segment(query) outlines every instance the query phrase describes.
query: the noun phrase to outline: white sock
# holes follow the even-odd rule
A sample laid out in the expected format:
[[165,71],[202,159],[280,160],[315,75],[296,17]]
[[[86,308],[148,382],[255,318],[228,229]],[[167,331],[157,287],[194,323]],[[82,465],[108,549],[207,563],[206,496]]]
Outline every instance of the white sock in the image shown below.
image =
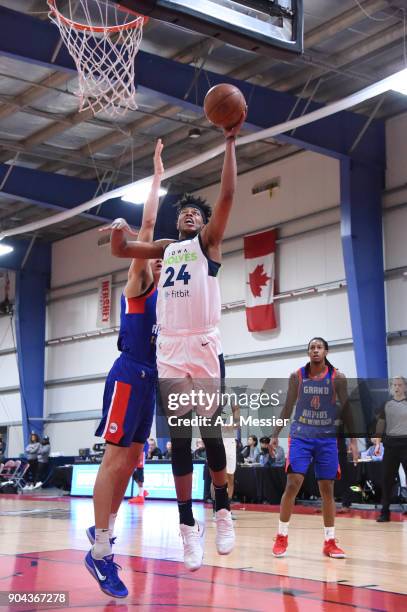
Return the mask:
[[93,545],[91,553],[93,558],[98,559],[102,559],[106,556],[111,554],[111,548],[109,538],[109,529],[99,529],[95,528],[95,544]]
[[288,532],[289,522],[283,522],[279,520],[278,533],[280,535],[288,536]]
[[138,496],[139,496],[143,497],[144,495],[144,486],[142,485],[138,485]]
[[113,513],[109,515],[109,525],[108,530],[109,534],[109,538],[113,538],[113,535],[115,523],[117,516],[118,513]]
[[324,527],[324,533],[325,541],[332,540],[330,539],[335,539],[335,527]]

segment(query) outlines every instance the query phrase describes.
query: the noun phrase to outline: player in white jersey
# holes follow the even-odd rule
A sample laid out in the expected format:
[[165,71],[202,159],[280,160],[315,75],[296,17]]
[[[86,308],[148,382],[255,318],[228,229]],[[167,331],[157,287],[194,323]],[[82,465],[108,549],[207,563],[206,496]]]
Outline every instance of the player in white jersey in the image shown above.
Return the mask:
[[[209,259],[205,251],[200,232],[193,237],[170,244],[165,248],[163,258],[163,268],[158,287],[157,310],[157,320],[160,326],[160,333],[157,352],[157,358],[160,380],[165,382],[161,387],[164,403],[168,405],[168,396],[183,393],[190,393],[192,389],[216,397],[219,390],[220,370],[221,366],[219,356],[222,352],[218,327],[221,310],[221,302],[217,274],[221,264]],[[207,221],[211,211],[202,200],[186,195],[179,205],[179,225],[185,216],[185,223],[190,223],[191,213]],[[197,399],[195,408],[197,414],[206,417],[212,416],[218,407],[218,402],[209,403]],[[186,403],[168,411],[168,415],[180,417],[191,411],[191,406]]]
[[157,351],[157,363],[164,408],[168,417],[172,446],[172,464],[180,517],[180,529],[184,546],[184,563],[192,572],[201,566],[203,558],[202,537],[205,528],[194,519],[192,511],[192,483],[193,467],[191,453],[192,429],[190,419],[193,409],[207,421],[201,424],[201,435],[206,447],[208,463],[215,489],[216,519],[216,543],[219,554],[228,554],[233,550],[235,538],[227,491],[226,460],[220,425],[216,428],[211,417],[219,406],[218,395],[222,365],[220,337],[217,327],[221,312],[220,294],[216,276],[221,264],[221,245],[232,206],[237,180],[235,149],[235,139],[245,119],[245,114],[236,127],[225,132],[226,146],[219,196],[211,213],[210,207],[202,199],[187,196],[179,203],[177,225],[180,241],[160,240],[152,243],[123,241],[113,254],[120,257],[162,258],[164,261],[158,288],[157,319],[160,329]]

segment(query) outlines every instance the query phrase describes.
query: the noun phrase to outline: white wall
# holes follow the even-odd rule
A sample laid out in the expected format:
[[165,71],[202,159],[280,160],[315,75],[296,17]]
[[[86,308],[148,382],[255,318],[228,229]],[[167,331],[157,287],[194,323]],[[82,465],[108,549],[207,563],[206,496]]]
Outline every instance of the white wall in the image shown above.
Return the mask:
[[[326,209],[339,204],[339,163],[334,159],[308,152],[305,152],[244,174],[239,176],[237,190],[232,214],[228,224],[226,237],[234,236],[277,225],[283,221]],[[273,178],[280,178],[280,189],[275,191],[271,199],[266,191],[253,197],[251,191],[252,187]],[[199,192],[213,205],[215,201],[219,190],[218,185],[214,185]]]
[[8,457],[18,457],[24,450],[23,433],[21,425],[14,425],[8,427],[7,438],[7,445],[6,452]]
[[[386,179],[386,188],[388,192],[384,198],[384,245],[385,269],[407,268],[407,206],[389,210],[389,207],[407,203],[407,113],[388,120],[386,127],[387,166]],[[407,329],[407,276],[398,275],[394,278],[388,279],[386,283],[387,331],[393,332]],[[407,375],[407,338],[405,337],[399,340],[391,342],[388,349],[389,369],[389,375]]]
[[45,433],[49,436],[52,447],[52,452],[58,452],[64,455],[77,455],[79,448],[91,448],[95,443],[103,441],[93,435],[98,423],[95,419],[83,421],[58,423],[48,423],[45,427]]

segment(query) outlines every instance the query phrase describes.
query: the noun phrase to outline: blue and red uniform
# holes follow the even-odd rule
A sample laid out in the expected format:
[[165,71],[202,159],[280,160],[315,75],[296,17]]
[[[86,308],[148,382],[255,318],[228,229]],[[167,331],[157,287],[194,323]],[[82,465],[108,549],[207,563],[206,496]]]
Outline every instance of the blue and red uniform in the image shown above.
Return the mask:
[[118,341],[118,348],[121,353],[108,374],[105,385],[103,401],[103,416],[95,434],[105,438],[107,442],[128,448],[133,442],[144,443],[150,433],[154,415],[157,374],[156,363],[156,338],[157,334],[156,313],[157,290],[152,284],[148,290],[138,297],[128,298],[121,296],[121,306],[120,329]]
[[336,437],[338,418],[338,410],[334,383],[335,377],[335,370],[331,370],[327,367],[325,373],[320,377],[316,378],[308,375],[304,366],[297,373],[299,381],[298,394],[294,417],[290,430],[289,449],[286,464],[286,471],[305,475],[311,462],[314,462],[315,473],[318,480],[332,480],[340,476],[337,441]]

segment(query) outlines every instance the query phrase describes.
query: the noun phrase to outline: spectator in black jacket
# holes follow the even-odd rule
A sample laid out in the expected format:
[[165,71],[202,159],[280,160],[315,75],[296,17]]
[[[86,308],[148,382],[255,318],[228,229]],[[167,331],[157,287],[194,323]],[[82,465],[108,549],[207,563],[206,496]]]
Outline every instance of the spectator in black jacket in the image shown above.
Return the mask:
[[162,453],[161,448],[157,447],[156,440],[152,438],[148,438],[148,447],[147,460],[151,460],[155,458],[159,459],[160,461],[162,458]]

